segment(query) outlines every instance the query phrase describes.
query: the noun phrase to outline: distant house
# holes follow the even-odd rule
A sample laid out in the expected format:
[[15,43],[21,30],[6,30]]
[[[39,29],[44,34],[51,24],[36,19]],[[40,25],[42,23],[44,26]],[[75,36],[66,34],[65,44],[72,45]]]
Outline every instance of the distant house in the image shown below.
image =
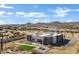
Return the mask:
[[53,33],[43,33],[45,34],[35,35],[37,34],[31,35],[27,35],[27,41],[31,42],[38,43],[46,45],[50,44],[53,45],[51,44],[56,44],[60,42],[60,40],[63,40],[63,34]]
[[8,33],[4,31],[0,31],[0,34],[3,35],[8,35]]

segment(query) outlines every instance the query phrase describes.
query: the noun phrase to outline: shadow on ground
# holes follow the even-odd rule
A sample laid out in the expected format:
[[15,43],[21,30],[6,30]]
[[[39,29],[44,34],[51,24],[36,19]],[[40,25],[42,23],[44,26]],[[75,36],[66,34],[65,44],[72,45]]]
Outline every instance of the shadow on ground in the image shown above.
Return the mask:
[[61,40],[55,44],[53,45],[56,46],[63,46],[69,43],[70,41],[71,40],[63,39]]

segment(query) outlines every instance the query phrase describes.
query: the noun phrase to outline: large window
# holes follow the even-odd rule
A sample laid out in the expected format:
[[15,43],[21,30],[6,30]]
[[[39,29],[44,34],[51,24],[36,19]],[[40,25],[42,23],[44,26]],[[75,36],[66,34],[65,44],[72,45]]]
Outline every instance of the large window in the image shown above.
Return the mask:
[[41,39],[37,39],[37,43],[38,43],[42,44],[42,40]]

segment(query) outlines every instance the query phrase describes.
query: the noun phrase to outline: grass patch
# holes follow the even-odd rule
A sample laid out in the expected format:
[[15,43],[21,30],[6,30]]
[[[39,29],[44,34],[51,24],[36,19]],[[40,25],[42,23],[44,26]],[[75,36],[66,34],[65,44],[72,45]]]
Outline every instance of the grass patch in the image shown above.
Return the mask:
[[34,47],[35,49],[35,46],[23,45],[22,45],[18,48],[21,50],[26,50],[31,51]]

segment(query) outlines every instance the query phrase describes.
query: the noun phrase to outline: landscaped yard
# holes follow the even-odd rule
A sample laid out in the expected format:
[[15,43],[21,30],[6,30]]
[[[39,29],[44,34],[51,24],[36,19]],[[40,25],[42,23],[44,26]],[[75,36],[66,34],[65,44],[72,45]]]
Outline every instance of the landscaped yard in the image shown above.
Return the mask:
[[34,46],[26,45],[22,45],[18,48],[21,50],[26,50],[30,51],[34,48],[36,47]]

